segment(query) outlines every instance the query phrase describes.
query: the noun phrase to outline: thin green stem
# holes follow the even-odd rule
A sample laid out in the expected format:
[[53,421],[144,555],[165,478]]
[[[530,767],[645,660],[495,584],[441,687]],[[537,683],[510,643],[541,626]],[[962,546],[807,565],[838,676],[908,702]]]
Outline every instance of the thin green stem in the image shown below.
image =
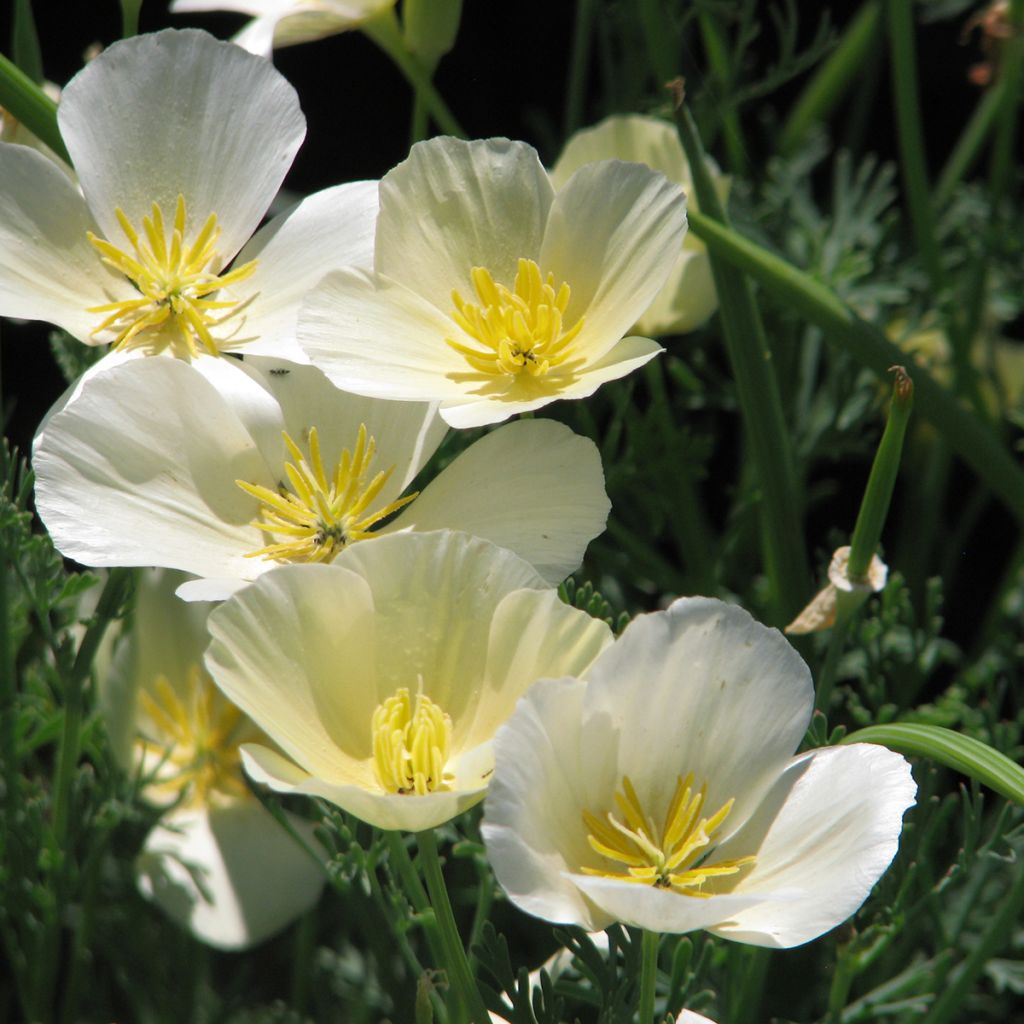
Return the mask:
[[660,933],[643,929],[642,934],[642,952],[638,1018],[638,1024],[649,1024],[653,1021],[656,990],[657,966],[660,941]]
[[40,46],[31,4],[31,0],[15,0],[12,33],[12,52],[15,64],[35,83],[41,84],[44,79]]
[[[710,250],[761,283],[774,299],[821,328],[826,338],[882,377],[906,355],[876,328],[859,317],[829,289],[795,267],[703,213],[690,210],[688,227],[705,242]],[[1024,523],[1024,472],[991,429],[964,407],[923,369],[915,369],[915,405],[922,416],[930,421],[947,443],[1007,505],[1017,519]]]
[[847,27],[839,44],[810,80],[788,116],[782,131],[779,148],[783,154],[790,155],[797,151],[814,125],[826,120],[854,83],[860,83],[864,65],[875,42],[881,21],[881,0],[867,0]]
[[843,1010],[846,1006],[850,990],[857,973],[857,966],[856,959],[851,951],[849,943],[843,943],[838,947],[834,972],[828,995],[829,1024],[841,1024]]
[[[699,24],[709,66],[721,88],[723,96],[727,97],[731,86],[730,56],[721,31],[714,17],[703,12],[699,17]],[[744,175],[747,170],[746,153],[738,111],[732,103],[727,103],[719,113],[730,171],[738,175]]]
[[142,0],[120,0],[121,4],[122,18],[122,38],[130,38],[138,34],[139,15],[142,4]]
[[70,164],[70,158],[59,132],[56,115],[56,105],[33,80],[7,58],[0,53],[0,105],[18,120],[61,158]]
[[436,915],[445,951],[449,982],[461,999],[468,1012],[473,1024],[490,1024],[490,1018],[472,973],[455,921],[443,876],[434,832],[427,830],[416,834],[420,855],[420,862],[431,904]]
[[595,0],[577,0],[569,61],[564,119],[564,137],[567,138],[583,124],[585,98],[589,75],[591,48],[596,8]]
[[388,849],[389,862],[397,873],[403,888],[414,910],[420,917],[429,950],[435,963],[443,962],[445,957],[445,949],[436,916],[430,905],[430,901],[406,847],[403,835],[396,831],[383,832]]
[[401,71],[415,91],[422,99],[427,110],[444,132],[464,139],[467,135],[448,107],[420,62],[406,47],[394,10],[388,9],[362,25],[362,31],[377,44]]
[[854,618],[852,615],[838,615],[831,630],[826,656],[818,676],[814,703],[815,709],[827,715],[833,692],[839,663],[845,644],[846,638]]

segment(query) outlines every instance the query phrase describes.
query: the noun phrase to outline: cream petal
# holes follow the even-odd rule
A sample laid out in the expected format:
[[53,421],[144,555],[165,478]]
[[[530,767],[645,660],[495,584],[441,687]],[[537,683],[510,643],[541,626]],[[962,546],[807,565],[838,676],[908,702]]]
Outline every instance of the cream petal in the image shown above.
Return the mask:
[[415,401],[432,401],[462,396],[467,386],[452,379],[450,375],[465,373],[466,361],[444,341],[457,333],[453,322],[408,288],[382,275],[349,268],[328,274],[307,297],[300,311],[296,336],[307,357],[340,389],[379,398]]
[[677,259],[665,284],[635,327],[638,332],[657,336],[690,332],[703,325],[719,307],[709,257],[703,245],[699,251],[684,246],[683,252]]
[[483,798],[484,788],[429,793],[422,796],[391,794],[355,785],[331,784],[302,773],[266,748],[247,743],[242,750],[243,762],[250,777],[278,791],[318,797],[329,801],[377,828],[388,830],[423,831],[440,825],[473,806]]
[[239,265],[257,259],[256,271],[239,286],[239,293],[254,297],[245,312],[245,320],[238,333],[245,353],[261,354],[305,362],[307,358],[295,340],[295,328],[299,309],[306,294],[331,270],[349,265],[371,269],[378,204],[376,181],[362,181],[335,186],[309,196],[261,229],[241,251],[235,264]]
[[706,598],[682,598],[665,611],[636,617],[613,646],[603,653],[588,673],[591,687],[583,727],[587,742],[588,806],[595,813],[611,805],[612,791],[620,787],[623,774],[630,777],[643,805],[657,815],[667,808],[678,778],[692,772],[696,786],[707,785],[706,808],[710,815],[731,799],[736,799],[721,838],[736,830],[753,811],[803,738],[813,706],[813,687],[807,666],[779,632],[765,627],[740,608]]
[[915,803],[916,786],[905,758],[874,744],[854,744],[842,747],[823,748],[793,760],[743,829],[713,853],[713,860],[753,854],[758,858],[733,889],[734,895],[776,894],[787,898],[758,905],[734,914],[731,919],[713,930],[723,937],[757,945],[787,948],[810,941],[844,921],[860,907],[897,852],[904,811]]
[[175,592],[181,600],[189,602],[206,602],[223,601],[246,586],[251,581],[242,579],[209,577],[189,580],[179,585]]
[[85,342],[103,317],[86,309],[132,293],[129,286],[106,270],[85,234],[95,227],[84,201],[68,178],[48,159],[28,147],[0,143],[0,256],[0,315],[49,321]]
[[589,931],[601,930],[614,920],[585,898],[569,874],[590,856],[582,819],[584,803],[580,722],[586,696],[586,684],[575,679],[539,680],[519,702],[508,722],[499,729],[494,740],[495,768],[486,799],[481,831],[496,878],[512,902],[524,912],[555,923],[579,925]]
[[379,701],[373,681],[377,630],[370,590],[359,576],[336,565],[282,566],[263,575],[257,582],[234,595],[211,613],[208,627],[213,640],[206,654],[206,667],[221,690],[260,726],[301,769],[332,785],[372,781],[370,720]]
[[[259,803],[251,800],[226,807],[172,812],[151,831],[135,864],[140,891],[202,942],[222,950],[243,950],[266,940],[311,908],[319,898],[325,877],[324,869],[297,843]],[[289,815],[290,826],[315,850],[313,827],[307,822]]]
[[380,182],[381,210],[378,224],[375,269],[407,286],[446,314],[452,309],[451,293],[454,288],[470,301],[475,294],[469,274],[474,267],[486,267],[497,282],[512,285],[519,257],[537,259],[553,194],[552,185],[533,147],[501,138],[467,142],[446,136],[414,145],[408,158],[387,174]]
[[593,443],[552,420],[529,420],[509,424],[481,438],[454,460],[392,524],[391,529],[431,530],[447,527],[462,530],[512,550],[534,566],[548,583],[555,585],[580,566],[587,544],[604,529],[610,506],[605,490],[599,453]]
[[[201,575],[247,578],[264,570],[243,554],[262,546],[262,533],[249,525],[254,513],[254,500],[235,485],[239,477],[273,487],[275,481],[253,434],[272,433],[266,425],[277,413],[277,406],[240,366],[214,359],[204,361],[202,370],[169,357],[127,360],[91,377],[65,406],[49,420],[34,446],[37,509],[54,541],[65,554],[89,565],[166,566]],[[220,379],[216,388],[210,382],[211,375]]]
[[343,449],[354,449],[361,424],[365,425],[369,436],[374,439],[377,453],[371,468],[373,473],[391,470],[390,477],[379,493],[375,508],[393,501],[405,490],[436,450],[448,429],[432,403],[397,402],[363,397],[339,390],[316,368],[263,357],[247,356],[245,364],[258,370],[267,389],[280,405],[285,428],[294,439],[306,438],[311,427],[316,427],[325,470],[333,472]]
[[184,195],[192,229],[196,230],[214,212],[222,231],[217,249],[223,263],[230,259],[254,231],[278,189],[304,136],[305,124],[294,89],[269,63],[197,30],[166,30],[114,43],[67,84],[58,112],[59,125],[93,215],[108,239],[118,245],[125,238],[114,214],[119,206],[137,229],[155,201],[170,220],[179,194]]
[[586,166],[579,170],[556,196],[550,211],[539,261],[543,271],[570,285],[572,295],[564,317],[569,324],[583,316],[584,325],[574,344],[594,362],[610,350],[643,314],[662,287],[681,248],[686,229],[686,201],[681,189],[660,175],[639,164],[609,161]]

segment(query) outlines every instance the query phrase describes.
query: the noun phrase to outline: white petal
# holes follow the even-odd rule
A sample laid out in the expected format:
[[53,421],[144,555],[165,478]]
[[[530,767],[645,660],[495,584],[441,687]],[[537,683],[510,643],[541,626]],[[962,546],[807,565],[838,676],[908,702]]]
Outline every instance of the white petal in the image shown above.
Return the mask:
[[238,333],[256,340],[244,344],[245,354],[256,353],[303,361],[307,359],[294,338],[299,307],[306,294],[331,270],[349,265],[372,268],[375,225],[378,206],[376,182],[365,181],[339,185],[311,195],[261,229],[242,250],[236,262],[239,266],[255,258],[258,262],[254,273],[240,285],[240,292],[256,296],[246,308],[244,324]]
[[[219,949],[242,950],[266,940],[311,908],[319,897],[325,877],[324,870],[257,801],[245,801],[228,807],[173,812],[152,830],[136,863],[140,891],[204,943]],[[289,814],[290,825],[315,850],[313,830],[310,824]]]
[[583,166],[557,195],[548,218],[540,260],[542,269],[570,286],[572,295],[564,317],[569,324],[584,316],[584,324],[575,345],[594,361],[610,350],[644,313],[663,285],[679,253],[686,230],[686,203],[681,188],[642,165],[611,161]]
[[477,803],[483,798],[485,788],[430,793],[420,796],[413,794],[388,794],[357,785],[331,784],[304,773],[265,747],[249,744],[242,749],[243,762],[250,777],[278,791],[320,797],[344,809],[377,828],[389,830],[421,831],[435,827],[450,820]]
[[[275,480],[257,444],[259,435],[275,433],[269,425],[279,413],[276,405],[239,365],[222,360],[201,360],[202,369],[167,357],[127,360],[91,377],[37,437],[34,452],[37,508],[55,543],[65,554],[89,565],[166,566],[201,575],[250,578],[264,569],[257,561],[243,556],[263,545],[262,532],[250,526],[257,502],[234,483],[239,478],[274,487]],[[217,388],[207,378],[218,377]]]
[[332,272],[308,295],[300,311],[297,332],[298,342],[311,362],[323,371],[338,388],[374,397],[414,401],[431,401],[462,396],[467,387],[449,376],[466,372],[466,360],[446,344],[445,339],[456,335],[455,323],[409,289],[384,276],[354,269]]
[[678,778],[693,772],[695,785],[707,784],[706,810],[711,815],[730,799],[736,799],[721,838],[740,826],[780,774],[805,733],[813,705],[813,687],[807,666],[779,632],[763,626],[740,608],[706,598],[682,598],[665,611],[637,617],[592,667],[584,727],[588,752],[588,807],[595,812],[611,805],[611,792],[621,786],[621,775],[629,775],[642,802],[656,817],[667,808]]
[[481,438],[449,465],[396,520],[389,529],[433,530],[446,527],[462,530],[510,549],[535,566],[546,581],[554,585],[579,566],[588,543],[604,529],[610,505],[605,490],[599,453],[593,443],[554,421],[536,420],[511,423]]
[[234,595],[210,615],[209,630],[213,640],[206,654],[206,667],[217,684],[234,703],[250,716],[302,770],[332,784],[374,779],[368,762],[371,752],[370,719],[379,701],[374,683],[375,627],[371,594],[360,576],[333,565],[283,566],[263,575],[257,582]]
[[446,313],[452,308],[451,291],[456,288],[469,301],[475,296],[469,272],[476,266],[487,268],[497,282],[512,286],[518,258],[537,258],[554,189],[534,149],[526,144],[498,138],[468,142],[442,136],[413,146],[408,158],[380,181],[381,209],[378,228],[375,269],[403,283]]
[[658,336],[690,332],[703,325],[719,307],[709,256],[702,245],[699,251],[684,245],[683,252],[677,259],[665,284],[636,326],[638,333]]
[[867,744],[820,749],[795,760],[775,784],[745,828],[713,853],[714,859],[756,854],[757,860],[732,891],[738,895],[774,894],[788,898],[742,911],[714,930],[724,937],[758,945],[787,948],[807,942],[841,923],[858,909],[897,852],[904,811],[914,803],[916,787],[905,758],[884,748]]
[[572,882],[568,874],[590,856],[582,821],[584,795],[581,774],[582,751],[580,725],[587,685],[575,679],[538,681],[520,701],[508,722],[498,730],[494,743],[495,768],[486,799],[481,830],[495,877],[515,905],[527,913],[555,923],[574,924],[593,932],[612,924],[613,918],[595,908]]
[[235,578],[221,578],[214,577],[189,580],[181,584],[175,592],[178,597],[184,601],[193,602],[202,602],[223,601],[247,585],[249,581]]
[[86,309],[132,292],[128,285],[107,271],[85,233],[95,227],[84,202],[68,178],[48,159],[28,147],[0,143],[0,275],[0,315],[48,321],[86,342],[103,317]]
[[119,206],[137,229],[156,201],[168,220],[172,218],[178,194],[184,195],[193,231],[215,212],[223,232],[217,247],[222,261],[230,259],[254,231],[278,189],[304,136],[305,124],[294,89],[269,63],[197,30],[166,30],[114,43],[70,81],[58,109],[59,125],[92,212],[107,238],[116,244],[124,237],[114,213]]

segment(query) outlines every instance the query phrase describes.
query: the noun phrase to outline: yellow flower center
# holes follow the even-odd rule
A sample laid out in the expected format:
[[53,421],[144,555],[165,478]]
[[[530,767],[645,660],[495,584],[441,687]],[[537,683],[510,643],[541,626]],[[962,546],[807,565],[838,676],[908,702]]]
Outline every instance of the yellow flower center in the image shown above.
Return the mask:
[[115,331],[114,349],[147,348],[152,355],[169,348],[180,358],[195,358],[201,346],[210,354],[218,355],[224,340],[217,340],[211,332],[239,314],[251,300],[216,300],[207,296],[249,277],[257,267],[255,259],[220,276],[209,269],[219,261],[215,246],[221,233],[213,212],[190,245],[185,243],[186,215],[184,196],[179,195],[169,238],[160,206],[154,202],[151,215],[143,218],[141,234],[135,230],[120,207],[114,212],[133,249],[132,254],[89,232],[87,236],[107,266],[129,279],[140,296],[87,308],[89,313],[108,314],[91,333],[94,337],[109,329]]
[[479,347],[472,347],[448,338],[447,343],[464,357],[473,369],[488,376],[528,374],[532,377],[541,378],[556,370],[563,374],[574,372],[585,360],[573,357],[573,343],[583,327],[583,317],[567,330],[562,320],[570,299],[570,286],[563,282],[556,291],[553,273],[543,278],[537,262],[521,258],[512,290],[495,283],[489,271],[480,267],[472,268],[471,277],[480,304],[465,301],[456,290],[451,294],[455,309],[453,318],[463,331],[479,343]]
[[661,827],[645,811],[628,776],[623,776],[623,791],[614,796],[621,820],[611,811],[601,818],[585,810],[583,816],[591,849],[622,867],[605,870],[583,867],[583,873],[669,889],[683,895],[706,898],[713,894],[699,891],[706,879],[735,873],[756,859],[751,855],[710,864],[704,863],[709,845],[731,810],[734,800],[730,799],[710,817],[702,817],[707,785],[693,792],[693,776],[691,772],[685,779],[679,776]]
[[259,738],[259,732],[238,709],[221,695],[208,675],[196,664],[189,670],[183,691],[176,689],[164,675],[158,676],[152,688],[140,693],[140,709],[146,720],[135,743],[148,763],[157,765],[154,780],[147,788],[156,799],[182,797],[185,805],[208,806],[219,796],[234,800],[250,796],[242,775],[239,743]]
[[361,423],[354,451],[343,450],[333,476],[329,479],[324,470],[316,427],[309,429],[309,460],[286,432],[282,436],[293,461],[284,466],[292,490],[282,483],[277,491],[240,480],[236,484],[261,502],[258,519],[251,524],[279,538],[275,542],[245,555],[289,562],[329,562],[348,544],[368,537],[373,526],[413,500],[418,491],[372,511],[368,511],[394,470],[394,466],[369,478],[371,464],[376,452],[374,440]]
[[452,730],[451,719],[441,708],[422,693],[417,693],[414,703],[408,688],[402,688],[377,707],[372,718],[372,745],[375,772],[379,783],[389,793],[423,795],[430,792],[450,790],[451,776],[443,772],[450,753]]

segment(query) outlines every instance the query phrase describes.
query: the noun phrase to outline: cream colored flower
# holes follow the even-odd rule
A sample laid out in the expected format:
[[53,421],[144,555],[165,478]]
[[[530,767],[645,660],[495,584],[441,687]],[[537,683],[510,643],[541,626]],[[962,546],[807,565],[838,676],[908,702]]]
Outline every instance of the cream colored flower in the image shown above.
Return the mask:
[[245,348],[305,361],[292,336],[300,297],[332,266],[370,264],[377,204],[376,183],[362,182],[339,186],[313,195],[251,236],[271,204],[304,136],[305,124],[294,89],[270,64],[200,31],[165,31],[117,42],[92,61],[65,87],[57,118],[82,191],[50,160],[25,146],[0,145],[0,315],[49,321],[88,344],[150,354],[169,353],[186,359]]
[[379,828],[421,831],[447,821],[483,798],[493,769],[492,738],[521,695],[541,676],[583,672],[612,638],[607,625],[562,602],[528,564],[506,550],[464,534],[442,531],[424,534],[400,534],[346,549],[330,566],[282,566],[230,598],[210,615],[211,644],[205,662],[217,685],[279,744],[283,756],[260,744],[246,744],[242,753],[249,776],[280,791],[323,797]]
[[[551,172],[556,188],[563,188],[575,172],[588,163],[612,159],[643,163],[684,188],[691,209],[699,209],[693,192],[690,169],[676,131],[671,125],[656,118],[638,115],[612,115],[594,126],[577,132],[570,139]],[[639,334],[658,336],[692,331],[707,321],[717,308],[718,302],[706,247],[692,232],[688,232],[667,281],[644,313],[638,319],[635,328]],[[729,179],[712,168],[716,189],[724,203],[729,190]]]
[[792,947],[822,934],[855,912],[896,853],[903,815],[917,791],[905,759],[883,748],[865,744],[826,748],[792,756],[804,735],[814,705],[808,668],[779,633],[761,626],[742,610],[707,598],[678,599],[667,611],[638,617],[580,678],[543,679],[530,690],[496,738],[495,772],[485,806],[483,835],[497,880],[520,909],[548,920],[598,930],[616,921],[658,932],[683,932],[704,927],[726,938],[765,946]]
[[373,272],[350,268],[329,274],[310,294],[298,321],[300,342],[309,357],[339,388],[384,399],[440,401],[440,414],[451,426],[466,427],[495,423],[562,398],[582,398],[654,357],[660,347],[647,338],[623,337],[660,289],[683,242],[686,203],[681,190],[661,175],[638,165],[612,161],[584,166],[557,195],[533,148],[503,139],[469,142],[441,137],[414,146],[408,159],[382,178]]
[[[322,867],[296,843],[251,794],[242,775],[239,744],[265,738],[259,729],[216,689],[202,664],[208,606],[184,603],[172,595],[182,577],[168,572],[140,575],[132,628],[105,681],[102,704],[111,714],[113,749],[128,764],[135,763],[146,781],[142,795],[153,804],[168,808],[146,839],[136,863],[140,891],[203,942],[221,949],[242,949],[263,941],[309,909],[319,896],[325,876]],[[290,826],[315,849],[311,825],[290,815]]]
[[201,577],[180,590],[188,599],[219,599],[281,563],[330,561],[347,545],[386,533],[452,527],[489,539],[525,557],[551,585],[577,568],[590,541],[603,530],[609,509],[599,454],[593,443],[554,421],[534,420],[508,424],[475,442],[416,494],[408,489],[443,439],[446,428],[431,404],[380,401],[342,393],[313,367],[249,356],[243,365],[234,360],[133,359],[93,373],[80,387],[76,398],[49,419],[33,446],[37,509],[58,549],[86,565],[167,566]]
[[829,582],[785,629],[786,634],[802,635],[830,628],[835,624],[840,601],[845,599],[848,610],[858,605],[871,594],[882,591],[887,583],[888,567],[877,555],[873,555],[865,580],[851,580],[848,571],[850,546],[842,546],[834,552],[828,571]]

